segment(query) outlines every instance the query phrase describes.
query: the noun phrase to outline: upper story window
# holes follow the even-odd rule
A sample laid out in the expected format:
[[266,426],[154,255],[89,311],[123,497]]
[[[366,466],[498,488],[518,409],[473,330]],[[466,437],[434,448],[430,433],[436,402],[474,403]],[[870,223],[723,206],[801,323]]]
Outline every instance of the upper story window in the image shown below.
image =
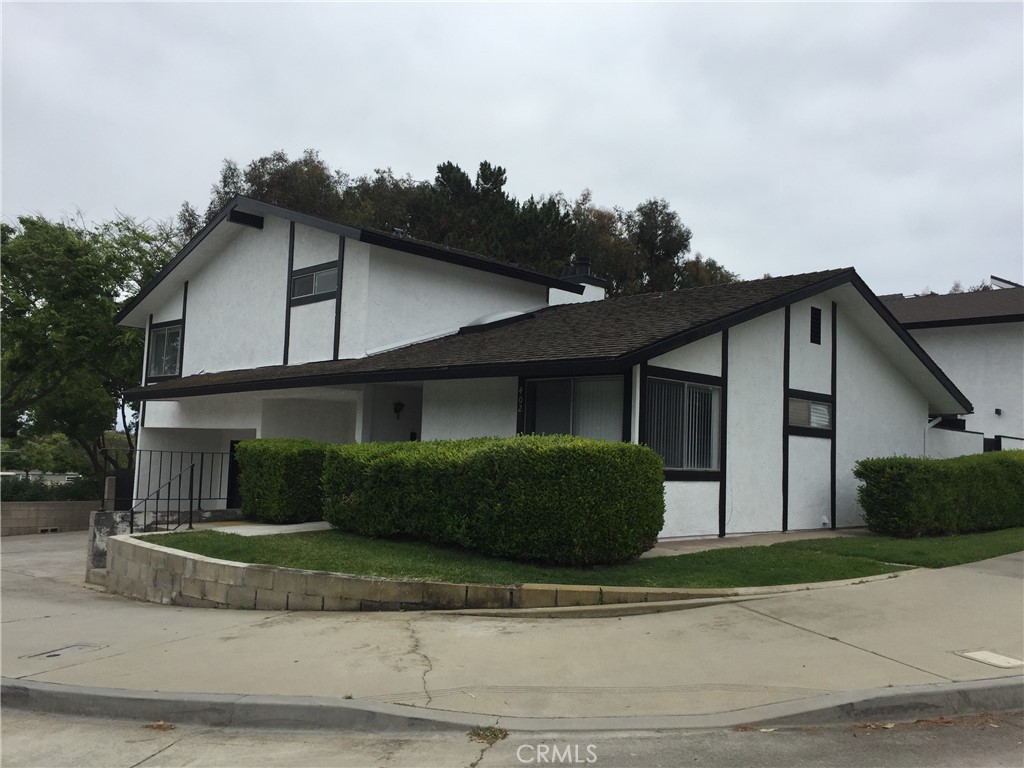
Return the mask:
[[307,301],[322,300],[335,297],[338,286],[338,269],[336,265],[328,268],[317,268],[297,274],[293,273],[291,288],[291,299],[296,300],[301,299]]
[[623,433],[623,377],[618,376],[532,380],[527,382],[526,395],[525,432],[535,434],[568,434],[589,438],[621,442]]
[[705,471],[719,470],[720,440],[721,387],[651,377],[647,381],[646,444],[664,458],[666,469]]
[[147,379],[172,377],[181,376],[181,366],[182,330],[183,325],[180,320],[151,325],[148,354]]
[[822,316],[822,310],[816,307],[812,307],[810,313],[810,343],[819,345],[821,344]]

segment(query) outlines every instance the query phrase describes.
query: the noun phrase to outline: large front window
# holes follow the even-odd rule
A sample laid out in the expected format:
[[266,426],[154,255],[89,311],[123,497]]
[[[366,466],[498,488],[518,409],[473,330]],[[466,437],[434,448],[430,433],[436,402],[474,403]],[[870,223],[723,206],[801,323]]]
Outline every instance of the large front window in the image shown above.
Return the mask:
[[647,378],[646,443],[664,458],[666,469],[715,471],[719,469],[720,413],[720,387],[656,378]]
[[569,434],[583,437],[613,441],[621,441],[623,436],[623,377],[599,377],[532,380],[527,382],[525,432],[537,434]]
[[179,321],[152,327],[150,335],[147,374],[148,378],[174,377],[180,375],[182,325]]

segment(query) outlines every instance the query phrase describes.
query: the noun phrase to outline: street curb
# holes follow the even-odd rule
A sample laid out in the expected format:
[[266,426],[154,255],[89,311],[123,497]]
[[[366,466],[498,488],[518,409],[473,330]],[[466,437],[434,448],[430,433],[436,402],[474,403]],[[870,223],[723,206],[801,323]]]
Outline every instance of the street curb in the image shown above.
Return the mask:
[[0,701],[3,707],[78,716],[199,724],[218,727],[314,730],[329,729],[370,732],[419,731],[463,731],[493,725],[520,732],[671,730],[749,726],[791,726],[862,722],[895,721],[1024,709],[1024,675],[991,679],[841,692],[725,712],[696,715],[592,717],[511,717],[428,709],[392,704],[322,697],[149,692],[68,685],[0,678]]

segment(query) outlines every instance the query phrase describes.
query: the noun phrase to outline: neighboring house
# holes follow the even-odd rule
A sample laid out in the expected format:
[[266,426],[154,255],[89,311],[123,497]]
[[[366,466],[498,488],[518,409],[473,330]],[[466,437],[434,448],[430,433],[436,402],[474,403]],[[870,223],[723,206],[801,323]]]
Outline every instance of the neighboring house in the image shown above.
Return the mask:
[[147,329],[144,385],[129,395],[143,401],[135,498],[144,499],[200,455],[200,486],[229,488],[216,503],[236,503],[233,461],[202,458],[207,451],[225,457],[234,441],[259,437],[303,437],[336,442],[424,440],[533,432],[564,433],[645,443],[666,458],[666,537],[860,525],[853,463],[867,455],[922,454],[928,417],[966,414],[972,405],[876,298],[851,268],[665,293],[606,299],[600,281],[586,274],[559,280],[475,255],[380,232],[342,226],[237,197],[117,316],[120,324]]
[[974,412],[961,419],[943,420],[929,434],[929,454],[937,457],[990,450],[1024,447],[1024,286],[993,277],[991,290],[943,295],[934,294],[906,297],[900,294],[881,297],[886,306],[928,353],[968,396],[974,405]]

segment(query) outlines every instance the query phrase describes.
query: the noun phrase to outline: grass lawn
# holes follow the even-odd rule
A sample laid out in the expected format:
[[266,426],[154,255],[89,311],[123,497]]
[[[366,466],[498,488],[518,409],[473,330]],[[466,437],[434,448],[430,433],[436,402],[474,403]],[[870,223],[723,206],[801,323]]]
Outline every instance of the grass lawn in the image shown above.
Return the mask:
[[597,584],[612,586],[680,587],[696,588],[762,586],[836,580],[889,573],[903,569],[862,556],[780,546],[731,548],[667,557],[650,558],[614,566],[575,569],[516,562],[491,558],[457,548],[405,540],[371,539],[338,531],[248,537],[208,530],[145,537],[146,541],[221,559],[322,571],[466,583],[512,584],[532,583]]
[[931,568],[941,568],[985,559],[1024,550],[1024,528],[1013,528],[1005,530],[976,534],[942,537],[903,539],[880,536],[862,536],[807,540],[781,543],[771,547],[797,551],[813,551],[825,554],[865,558],[872,560]]
[[856,578],[904,570],[894,563],[934,568],[976,561],[1024,549],[1024,527],[987,533],[911,540],[876,536],[863,536],[795,541],[766,546],[728,548],[675,556],[644,559],[620,565],[577,569],[500,560],[453,547],[444,547],[416,541],[371,539],[339,531],[248,537],[208,530],[143,537],[153,543],[221,559],[323,571],[467,583],[514,584],[531,583],[598,584],[610,586],[683,587],[696,588],[762,586]]

